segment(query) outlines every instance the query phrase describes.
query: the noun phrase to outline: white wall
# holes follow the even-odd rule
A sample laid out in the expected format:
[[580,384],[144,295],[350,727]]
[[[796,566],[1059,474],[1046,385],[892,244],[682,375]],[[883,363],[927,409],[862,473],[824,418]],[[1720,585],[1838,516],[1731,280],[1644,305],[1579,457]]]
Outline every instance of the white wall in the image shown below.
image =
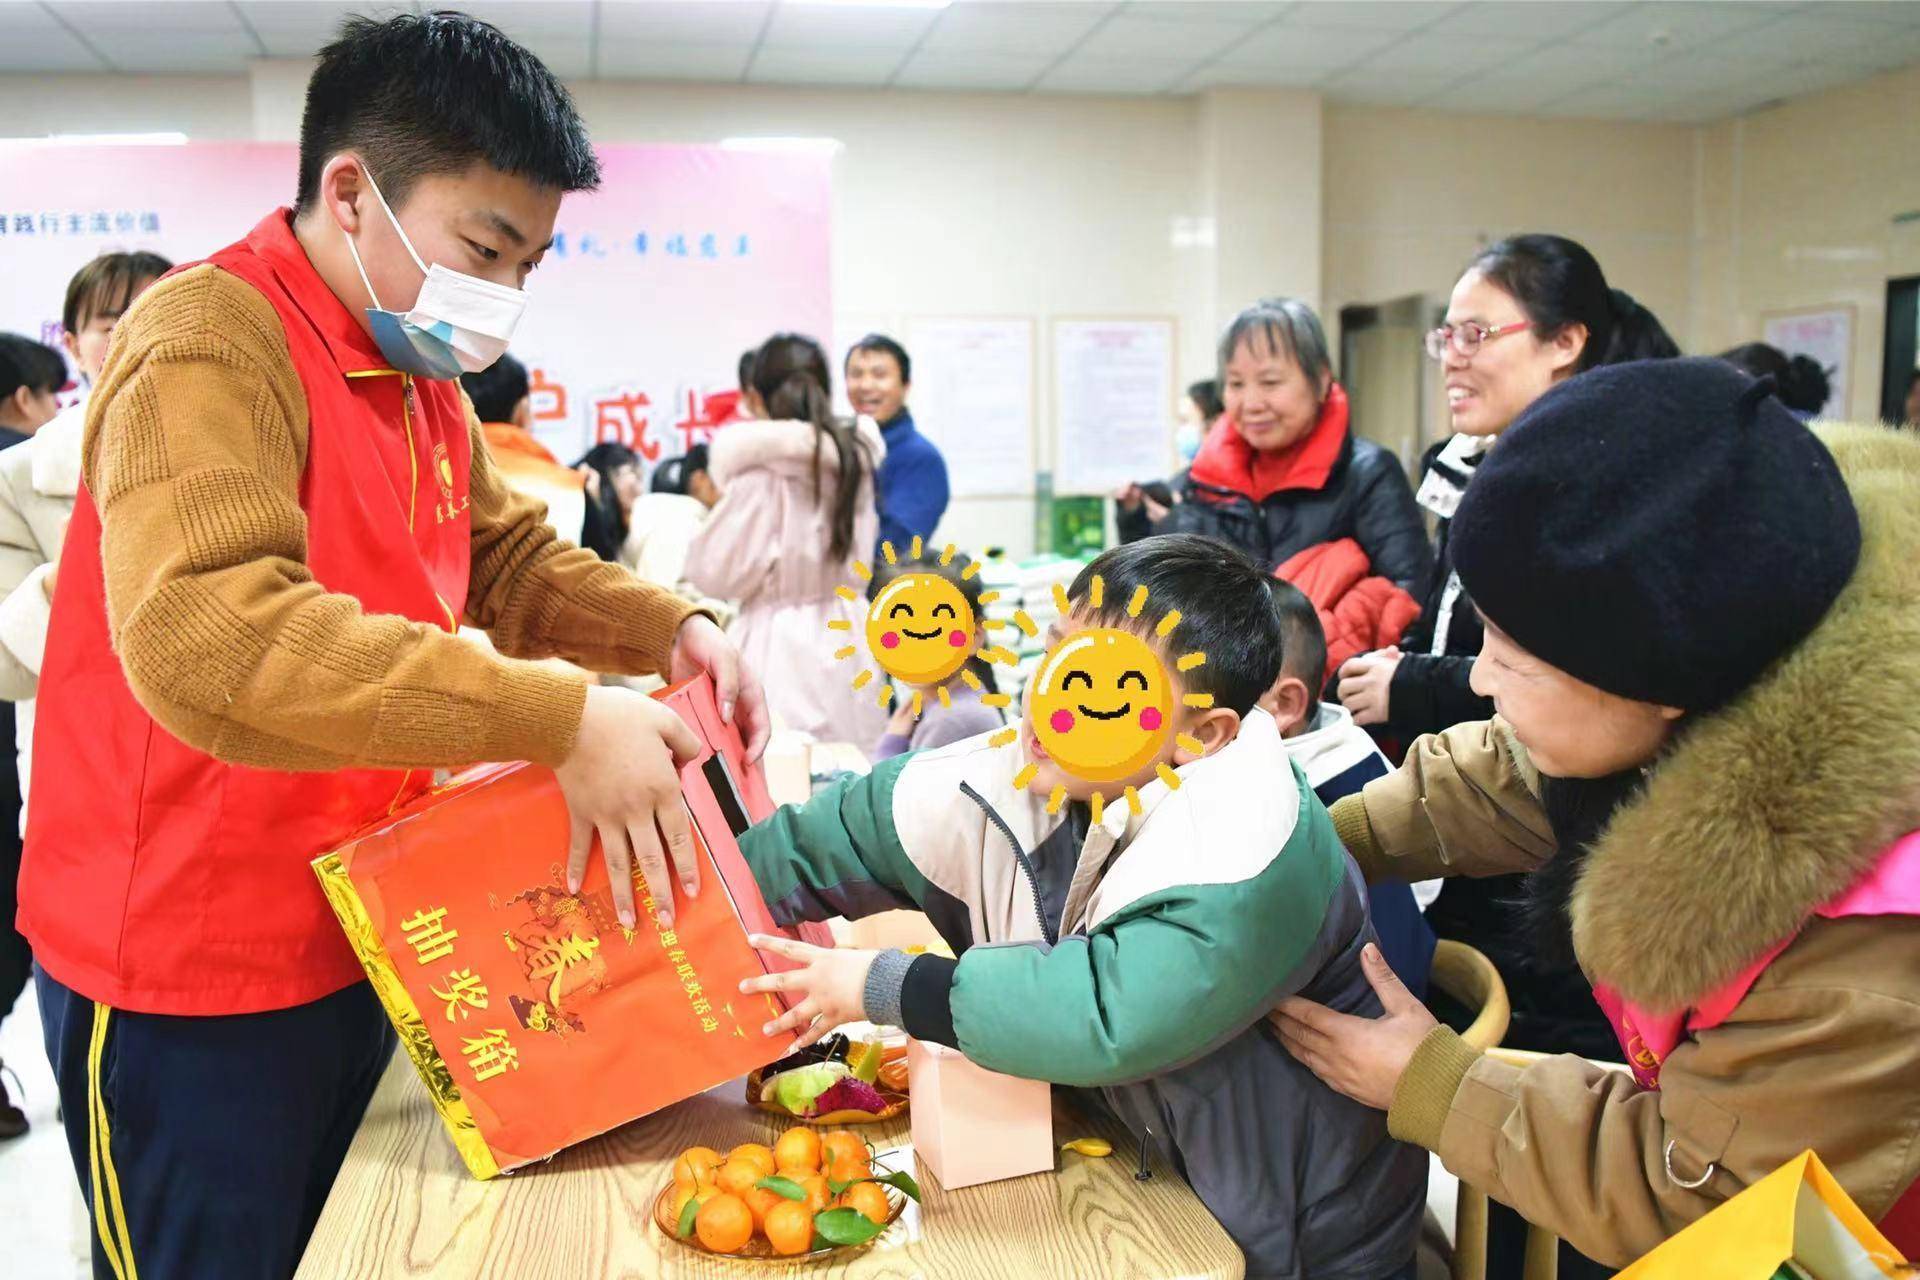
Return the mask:
[[[1191,100],[813,91],[728,86],[591,83],[575,89],[594,137],[608,142],[710,142],[733,136],[826,136],[846,145],[834,160],[834,297],[841,342],[875,326],[903,335],[914,317],[1026,316],[1036,321],[1037,421],[1051,420],[1047,325],[1053,316],[1164,315],[1176,318],[1183,366],[1204,365],[1208,319],[1198,298],[1184,311],[1182,279],[1194,271],[1193,253],[1172,247],[1173,218],[1198,212],[1184,174],[1191,173],[1195,105]],[[940,535],[967,550],[998,544],[1022,554],[1033,548],[1033,502],[1028,498],[957,500]],[[1049,467],[1051,434],[1042,426],[1035,466]]]
[[1702,349],[1716,350],[1761,337],[1766,312],[1846,305],[1855,310],[1851,402],[1829,410],[1867,421],[1878,417],[1888,278],[1920,274],[1920,222],[1894,223],[1894,216],[1920,207],[1920,67],[1909,67],[1867,81],[1783,104],[1702,132],[1703,193],[1698,214]]
[[34,137],[60,133],[183,132],[198,140],[242,141],[255,139],[250,83],[246,77],[194,76],[0,75],[0,137]]

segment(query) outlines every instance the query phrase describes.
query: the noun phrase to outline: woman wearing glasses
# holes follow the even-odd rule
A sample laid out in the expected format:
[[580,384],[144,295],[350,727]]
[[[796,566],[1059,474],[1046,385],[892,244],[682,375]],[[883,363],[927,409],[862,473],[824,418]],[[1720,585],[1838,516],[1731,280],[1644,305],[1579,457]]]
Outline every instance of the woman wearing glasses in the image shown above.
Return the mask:
[[1610,289],[1597,262],[1583,246],[1562,236],[1522,235],[1491,245],[1473,260],[1453,290],[1445,322],[1426,336],[1427,354],[1442,365],[1454,437],[1428,455],[1426,472],[1416,500],[1439,517],[1437,563],[1423,586],[1422,614],[1398,646],[1354,657],[1339,672],[1339,697],[1361,725],[1388,725],[1394,734],[1407,739],[1492,715],[1492,705],[1472,692],[1467,682],[1483,638],[1479,617],[1453,566],[1448,543],[1449,522],[1470,477],[1499,434],[1529,405],[1557,382],[1598,365],[1680,354],[1655,317],[1623,291]]

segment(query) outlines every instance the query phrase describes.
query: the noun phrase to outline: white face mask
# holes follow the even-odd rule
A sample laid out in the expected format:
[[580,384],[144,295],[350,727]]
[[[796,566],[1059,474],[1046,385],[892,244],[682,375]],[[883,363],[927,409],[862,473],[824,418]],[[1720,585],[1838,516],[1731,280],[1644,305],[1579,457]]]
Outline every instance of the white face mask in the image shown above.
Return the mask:
[[527,305],[525,292],[452,270],[440,264],[424,264],[368,172],[367,182],[405,248],[425,277],[414,306],[404,315],[383,309],[362,264],[352,235],[346,235],[349,252],[375,305],[367,310],[371,331],[384,356],[396,370],[434,379],[449,379],[489,368],[505,351]]

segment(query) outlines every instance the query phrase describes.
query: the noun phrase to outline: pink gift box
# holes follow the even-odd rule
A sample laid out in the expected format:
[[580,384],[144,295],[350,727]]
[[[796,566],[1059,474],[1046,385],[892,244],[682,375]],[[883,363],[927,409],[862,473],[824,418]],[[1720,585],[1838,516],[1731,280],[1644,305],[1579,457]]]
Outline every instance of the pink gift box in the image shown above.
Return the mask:
[[952,1048],[913,1040],[909,1042],[909,1074],[911,1133],[917,1159],[949,1190],[1052,1170],[1055,1162],[1050,1084],[986,1071]]

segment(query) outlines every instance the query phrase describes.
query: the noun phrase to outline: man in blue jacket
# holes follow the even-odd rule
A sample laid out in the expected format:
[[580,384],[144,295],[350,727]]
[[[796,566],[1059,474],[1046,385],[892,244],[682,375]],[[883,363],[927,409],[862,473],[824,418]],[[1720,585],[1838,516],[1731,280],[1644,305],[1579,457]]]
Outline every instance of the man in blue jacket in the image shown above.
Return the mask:
[[873,417],[880,425],[887,452],[877,475],[877,500],[881,542],[890,542],[903,556],[916,535],[930,544],[950,497],[946,466],[937,445],[919,433],[905,402],[911,383],[911,358],[896,340],[881,334],[868,334],[849,349],[845,370],[849,400],[857,413]]

